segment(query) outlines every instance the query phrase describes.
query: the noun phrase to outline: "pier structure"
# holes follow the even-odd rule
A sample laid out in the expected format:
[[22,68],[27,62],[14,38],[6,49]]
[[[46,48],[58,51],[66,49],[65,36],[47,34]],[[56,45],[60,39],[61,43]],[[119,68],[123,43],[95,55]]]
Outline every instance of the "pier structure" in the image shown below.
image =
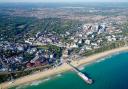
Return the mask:
[[85,74],[80,71],[78,70],[80,69],[78,69],[72,65],[73,64],[68,63],[73,69],[81,79],[82,79],[88,84],[92,84],[93,83],[92,79],[88,78]]

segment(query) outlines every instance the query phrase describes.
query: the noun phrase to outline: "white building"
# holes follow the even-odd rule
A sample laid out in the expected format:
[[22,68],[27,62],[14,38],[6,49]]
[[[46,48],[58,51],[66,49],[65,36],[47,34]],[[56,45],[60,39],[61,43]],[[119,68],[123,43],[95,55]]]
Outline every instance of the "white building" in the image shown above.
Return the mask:
[[86,40],[85,43],[89,45],[91,42],[90,40]]

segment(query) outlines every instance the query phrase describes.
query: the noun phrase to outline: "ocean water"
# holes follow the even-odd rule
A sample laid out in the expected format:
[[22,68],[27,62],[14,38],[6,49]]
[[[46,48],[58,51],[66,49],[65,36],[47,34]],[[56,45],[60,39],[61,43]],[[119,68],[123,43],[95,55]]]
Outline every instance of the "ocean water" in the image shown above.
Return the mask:
[[91,85],[86,84],[84,81],[79,78],[75,72],[71,71],[56,75],[57,76],[52,76],[46,79],[45,79],[28,84],[19,86],[10,89],[128,89],[128,52],[123,52],[118,54],[109,56],[96,61],[90,64],[79,68],[82,72],[86,74],[94,80],[94,83]]

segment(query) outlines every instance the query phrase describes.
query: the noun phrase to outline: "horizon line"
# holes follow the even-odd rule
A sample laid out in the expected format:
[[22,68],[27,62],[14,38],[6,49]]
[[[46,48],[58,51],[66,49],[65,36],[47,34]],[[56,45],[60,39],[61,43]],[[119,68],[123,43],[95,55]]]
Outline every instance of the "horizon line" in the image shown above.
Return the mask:
[[72,2],[68,1],[58,2],[35,2],[34,1],[32,2],[27,1],[29,2],[26,1],[24,2],[25,1],[21,2],[23,1],[11,2],[3,2],[5,1],[1,2],[0,3],[128,3],[128,1],[120,1],[116,2],[112,1],[97,1],[95,2],[91,1],[85,2],[87,1],[81,2],[83,1],[79,2]]

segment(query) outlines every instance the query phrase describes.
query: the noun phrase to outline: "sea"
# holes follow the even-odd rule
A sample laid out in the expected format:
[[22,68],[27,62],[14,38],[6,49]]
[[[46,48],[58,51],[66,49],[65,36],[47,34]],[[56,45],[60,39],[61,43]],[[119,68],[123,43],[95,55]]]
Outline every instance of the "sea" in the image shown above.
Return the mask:
[[37,81],[35,81],[31,83],[26,84],[11,88],[9,89],[128,89],[128,52],[119,52],[121,53],[116,53],[100,59],[87,65],[82,65],[84,66],[79,67],[79,71],[80,70],[94,81],[93,84],[89,85],[84,82],[74,71],[70,71],[60,74],[59,74],[55,76],[48,77],[48,78]]

